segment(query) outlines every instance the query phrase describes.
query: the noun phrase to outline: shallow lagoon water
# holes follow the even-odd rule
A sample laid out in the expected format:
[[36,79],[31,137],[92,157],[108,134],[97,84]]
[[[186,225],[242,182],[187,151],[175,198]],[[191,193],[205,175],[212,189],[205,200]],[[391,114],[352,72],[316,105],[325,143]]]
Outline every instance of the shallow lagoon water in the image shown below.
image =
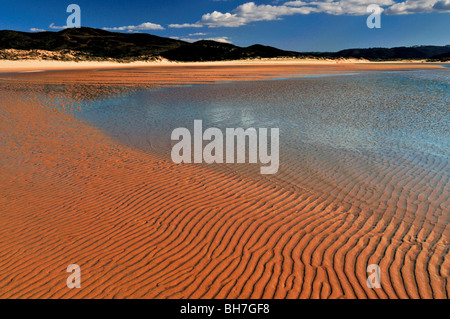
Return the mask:
[[209,127],[228,128],[280,128],[280,171],[274,175],[259,176],[260,164],[242,165],[225,165],[235,172],[270,183],[313,193],[323,193],[325,198],[331,198],[365,211],[383,214],[389,209],[402,210],[411,215],[421,214],[429,221],[447,226],[450,215],[449,207],[450,111],[450,70],[428,70],[424,71],[382,72],[258,81],[222,83],[141,90],[137,92],[89,104],[76,114],[124,143],[153,153],[170,160],[171,132],[177,127],[187,127],[192,133],[194,120],[202,120],[204,129]]
[[293,147],[292,143],[311,141],[347,148],[377,149],[383,145],[394,147],[393,140],[410,148],[447,156],[449,131],[450,72],[437,71],[416,71],[412,72],[386,72],[371,74],[304,78],[248,82],[223,83],[208,85],[187,85],[180,87],[151,89],[91,104],[83,108],[78,115],[119,138],[142,147],[147,143],[142,144],[142,138],[167,146],[157,150],[163,153],[170,149],[170,132],[177,127],[192,127],[194,119],[202,119],[205,127],[218,127],[222,129],[229,127],[279,127],[284,137],[283,145]]

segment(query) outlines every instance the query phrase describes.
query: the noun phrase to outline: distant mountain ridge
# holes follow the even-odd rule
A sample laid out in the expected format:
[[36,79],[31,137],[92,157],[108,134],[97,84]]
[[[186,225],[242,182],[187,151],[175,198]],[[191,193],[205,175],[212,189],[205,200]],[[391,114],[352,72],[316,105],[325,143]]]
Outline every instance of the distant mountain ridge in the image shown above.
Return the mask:
[[106,30],[84,27],[67,29],[57,32],[40,32],[34,33],[5,30],[0,30],[0,50],[12,49],[21,50],[37,50],[69,52],[72,54],[61,54],[53,56],[75,56],[80,59],[144,60],[149,59],[164,58],[175,61],[216,61],[258,58],[282,58],[286,57],[301,58],[311,57],[320,58],[359,58],[371,60],[426,59],[445,61],[450,61],[450,45],[444,46],[424,46],[385,48],[351,49],[334,52],[302,52],[287,51],[268,46],[257,44],[247,47],[240,47],[232,44],[217,42],[209,40],[202,40],[192,43],[174,39],[161,37],[145,33],[134,33],[130,34],[105,31]]
[[161,56],[170,60],[179,61],[211,61],[234,60],[252,58],[266,58],[289,57],[295,57],[300,58],[305,56],[297,52],[281,50],[273,47],[260,45],[258,44],[247,47],[239,47],[231,44],[223,43],[207,40],[201,40],[196,42],[183,45],[179,47],[162,53]]
[[5,30],[0,32],[0,49],[41,50],[55,51],[68,50],[79,51],[94,57],[105,58],[113,58],[117,59],[144,56],[156,56],[166,51],[185,45],[185,42],[168,38],[160,37],[144,33],[136,33],[130,34],[111,32],[99,29],[87,28],[83,27],[66,29],[58,32],[45,32],[31,33]]
[[441,55],[445,57],[450,53],[450,45],[445,46],[421,46],[405,47],[383,48],[354,49],[348,49],[330,53],[318,53],[319,56],[346,58],[362,58],[370,60],[386,60],[409,59],[439,59]]

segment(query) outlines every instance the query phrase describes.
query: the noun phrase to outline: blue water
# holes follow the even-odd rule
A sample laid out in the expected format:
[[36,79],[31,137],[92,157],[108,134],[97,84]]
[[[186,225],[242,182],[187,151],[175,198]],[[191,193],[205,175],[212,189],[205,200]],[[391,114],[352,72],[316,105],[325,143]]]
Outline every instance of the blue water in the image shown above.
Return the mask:
[[192,130],[194,119],[203,120],[203,127],[234,128],[280,128],[280,169],[277,175],[258,177],[259,165],[248,166],[230,165],[231,170],[268,182],[326,195],[366,211],[381,212],[393,205],[413,215],[417,205],[428,205],[427,218],[449,218],[450,144],[450,69],[419,71],[379,72],[338,76],[305,77],[270,81],[236,82],[166,88],[146,89],[85,105],[77,115],[103,130],[120,142],[142,149],[170,160],[171,133],[175,128],[184,127]]
[[301,78],[270,81],[240,82],[143,90],[136,93],[94,103],[83,108],[78,115],[120,139],[140,147],[147,147],[149,141],[158,146],[158,152],[167,153],[170,149],[170,132],[178,127],[192,128],[194,119],[202,119],[205,127],[275,127],[280,128],[283,148],[297,149],[297,143],[315,143],[343,149],[381,151],[386,148],[407,152],[421,152],[449,158],[449,137],[450,71],[434,71],[392,72],[311,78]]

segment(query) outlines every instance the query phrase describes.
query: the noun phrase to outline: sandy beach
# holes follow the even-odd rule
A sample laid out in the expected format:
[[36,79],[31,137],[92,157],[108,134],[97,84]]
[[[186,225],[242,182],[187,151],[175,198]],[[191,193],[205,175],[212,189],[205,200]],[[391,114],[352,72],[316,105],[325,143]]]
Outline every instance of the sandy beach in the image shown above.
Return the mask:
[[[67,98],[67,108],[74,101],[88,101],[137,89],[184,84],[206,84],[221,81],[252,81],[273,78],[358,72],[435,69],[442,68],[439,64],[306,62],[176,63],[163,62],[152,65],[143,63],[123,64],[108,63],[27,61],[0,61],[0,298],[383,298],[448,298],[450,290],[449,219],[448,193],[431,190],[420,198],[407,198],[404,210],[388,198],[399,189],[385,191],[386,202],[390,203],[383,215],[351,206],[351,198],[327,197],[321,192],[308,192],[278,184],[269,184],[228,169],[191,164],[178,165],[162,157],[119,142],[104,132],[61,108],[49,106],[46,96]],[[366,266],[379,263],[383,276],[382,289],[369,289],[366,284]],[[68,264],[79,264],[82,270],[82,289],[66,289],[67,269]],[[387,180],[397,181],[402,188],[414,183],[401,178],[408,170],[406,166],[376,179],[381,186]],[[355,191],[356,180],[345,176],[346,192]],[[435,216],[431,208],[435,202],[443,214]],[[49,84],[58,86],[59,91],[46,88]],[[434,164],[444,170],[446,161]]]
[[325,59],[321,60],[315,59],[273,58],[275,59],[257,59],[210,62],[175,62],[164,59],[152,62],[141,61],[124,63],[103,61],[79,61],[81,62],[69,61],[35,60],[34,59],[12,60],[0,60],[0,73],[11,72],[31,72],[50,71],[73,70],[108,69],[135,68],[153,66],[236,66],[251,65],[249,66],[262,65],[266,66],[275,65],[326,65],[343,64],[348,66],[356,64],[364,64],[371,65],[371,67],[366,66],[366,68],[379,68],[375,65],[390,65],[391,69],[400,69],[405,68],[404,64],[422,64],[421,68],[427,68],[440,63],[427,63],[422,60],[415,61],[411,60],[384,62],[372,62],[362,59],[334,59],[336,60]]

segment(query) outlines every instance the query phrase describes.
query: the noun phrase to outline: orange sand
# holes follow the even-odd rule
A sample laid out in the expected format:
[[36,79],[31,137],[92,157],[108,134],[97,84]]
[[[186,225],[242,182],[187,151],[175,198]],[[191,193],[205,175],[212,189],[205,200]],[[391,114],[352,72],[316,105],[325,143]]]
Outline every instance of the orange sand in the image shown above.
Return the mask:
[[[396,207],[391,207],[391,218],[375,216],[363,211],[354,211],[344,203],[325,199],[322,195],[261,183],[229,171],[188,164],[177,165],[153,155],[120,145],[97,129],[56,109],[43,107],[35,97],[43,83],[61,83],[71,89],[72,98],[91,98],[103,94],[115,94],[114,89],[108,90],[105,84],[138,85],[166,85],[170,83],[201,82],[230,79],[254,79],[292,74],[321,72],[321,68],[310,66],[268,66],[247,67],[159,66],[151,69],[136,68],[125,71],[80,71],[14,75],[1,79],[0,108],[0,298],[323,298],[449,298],[449,228],[439,223],[428,224],[396,214]],[[366,266],[371,263],[379,264],[382,272],[382,289],[368,289],[366,285]],[[411,68],[403,65],[337,65],[322,71],[350,72],[356,70]],[[82,289],[66,288],[66,266],[74,263],[81,266]]]
[[[179,83],[209,83],[219,81],[254,80],[275,77],[356,72],[405,70],[443,68],[439,64],[427,63],[418,64],[398,63],[352,63],[322,62],[296,63],[282,60],[278,63],[262,62],[212,62],[190,63],[163,63],[159,64],[139,63],[122,63],[80,62],[19,61],[17,65],[13,61],[0,61],[0,73],[17,72],[17,76],[7,79],[10,81],[18,78],[26,81],[47,83],[92,84],[117,84],[134,86],[139,85],[171,85]],[[73,72],[60,72],[69,69]]]

